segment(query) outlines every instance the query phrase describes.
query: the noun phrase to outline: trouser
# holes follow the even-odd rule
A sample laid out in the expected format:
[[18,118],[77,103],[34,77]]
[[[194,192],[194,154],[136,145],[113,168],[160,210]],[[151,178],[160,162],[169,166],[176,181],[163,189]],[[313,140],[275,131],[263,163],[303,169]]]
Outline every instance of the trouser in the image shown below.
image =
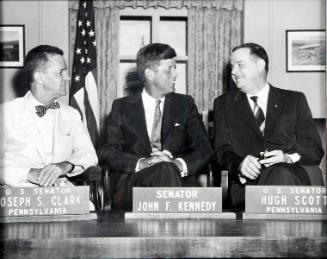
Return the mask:
[[[278,163],[264,169],[263,169],[259,177],[255,180],[247,179],[246,185],[288,185],[292,186],[311,185],[310,179],[307,172],[305,170],[301,165],[297,164]],[[230,185],[229,189],[230,207],[234,209],[245,209],[245,185],[240,184],[239,182],[233,181]]]

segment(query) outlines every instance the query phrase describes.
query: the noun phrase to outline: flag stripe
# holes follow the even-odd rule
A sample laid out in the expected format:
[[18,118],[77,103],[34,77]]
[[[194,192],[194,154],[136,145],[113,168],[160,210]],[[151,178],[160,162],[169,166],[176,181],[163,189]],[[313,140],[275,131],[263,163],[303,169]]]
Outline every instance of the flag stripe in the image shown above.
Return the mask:
[[95,31],[94,18],[93,1],[87,1],[80,1],[77,21],[74,54],[73,71],[71,83],[70,101],[70,105],[76,108],[80,113],[85,127],[89,132],[93,144],[96,149],[99,137],[99,106],[98,93],[96,79],[93,74],[92,71],[96,69],[97,62],[96,61],[96,44]]

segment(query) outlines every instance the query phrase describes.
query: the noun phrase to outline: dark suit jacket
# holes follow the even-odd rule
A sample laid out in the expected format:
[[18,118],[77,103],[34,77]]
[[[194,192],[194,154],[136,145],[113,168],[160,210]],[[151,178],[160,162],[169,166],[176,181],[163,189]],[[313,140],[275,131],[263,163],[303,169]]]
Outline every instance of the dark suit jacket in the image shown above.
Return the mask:
[[[133,174],[138,160],[143,157],[149,157],[151,152],[151,148],[146,126],[145,115],[144,108],[141,95],[122,98],[115,100],[112,106],[112,110],[107,120],[105,127],[105,143],[98,151],[100,164],[109,166],[112,171],[119,172],[123,174]],[[166,149],[170,151],[175,158],[183,158],[187,165],[189,175],[193,175],[199,172],[208,162],[212,153],[211,145],[196,106],[192,98],[181,94],[171,93],[166,96],[164,106],[162,124],[161,137],[162,149]]]
[[303,165],[319,165],[323,155],[323,151],[320,138],[313,121],[312,116],[305,97],[303,93],[281,89],[270,86],[270,90],[268,100],[264,138],[262,135],[256,123],[246,95],[238,90],[232,90],[215,99],[214,104],[215,155],[216,160],[220,166],[228,170],[232,174],[232,179],[237,180],[238,168],[245,156],[250,154],[258,157],[260,152],[267,150],[269,151],[279,149],[287,153],[298,153],[301,157],[299,163]]

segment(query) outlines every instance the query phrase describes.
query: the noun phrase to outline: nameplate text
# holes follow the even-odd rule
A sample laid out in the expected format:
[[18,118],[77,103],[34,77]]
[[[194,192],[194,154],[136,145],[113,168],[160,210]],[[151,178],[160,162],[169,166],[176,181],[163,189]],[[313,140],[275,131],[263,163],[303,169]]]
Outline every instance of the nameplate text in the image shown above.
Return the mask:
[[68,187],[30,187],[18,188],[0,187],[0,216],[22,216],[51,215],[74,214],[82,214],[89,213],[89,186],[70,186]]
[[176,188],[164,187],[144,187],[146,188],[135,187],[133,190],[133,212],[138,213],[218,213],[222,212],[222,192],[221,188],[209,188],[187,187]]
[[270,214],[326,214],[326,205],[327,199],[325,187],[315,186],[246,186],[245,213]]

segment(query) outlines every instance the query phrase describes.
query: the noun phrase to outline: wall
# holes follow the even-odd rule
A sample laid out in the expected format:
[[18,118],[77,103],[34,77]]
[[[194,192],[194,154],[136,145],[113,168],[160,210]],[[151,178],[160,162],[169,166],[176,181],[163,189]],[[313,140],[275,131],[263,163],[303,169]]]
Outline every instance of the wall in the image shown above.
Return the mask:
[[[263,45],[267,50],[271,60],[271,66],[269,77],[270,82],[278,87],[305,92],[314,117],[319,118],[325,117],[325,73],[320,72],[310,73],[286,73],[286,67],[285,30],[290,29],[325,29],[325,0],[245,0],[244,7],[244,42],[252,41]],[[26,52],[36,45],[46,43],[59,46],[64,50],[66,60],[68,61],[68,45],[69,40],[68,29],[68,2],[63,0],[41,1],[11,1],[8,0],[0,2],[1,6],[1,14],[2,24],[25,24],[25,32]],[[2,99],[7,101],[15,97],[10,87],[10,80],[16,69],[0,69],[0,77],[1,87],[3,91]]]
[[[64,51],[66,60],[68,61],[68,44],[69,40],[68,27],[68,2],[63,0],[41,1],[12,1],[6,0],[0,2],[1,8],[1,24],[25,24],[25,50],[26,54],[31,48],[41,44],[48,44],[58,46]],[[13,68],[8,68],[4,69],[0,69],[1,95],[1,101],[7,101],[12,99],[15,97],[13,91],[10,86],[12,77],[17,70]],[[61,99],[66,102],[68,98],[65,97]]]
[[277,87],[304,92],[306,96],[314,118],[326,118],[325,106],[326,96],[326,89],[325,72],[286,73],[286,35],[285,31],[289,29],[326,29],[325,18],[326,9],[324,0],[246,0],[244,4],[244,42],[255,42],[263,45],[266,49],[270,58],[270,64],[269,81]]

